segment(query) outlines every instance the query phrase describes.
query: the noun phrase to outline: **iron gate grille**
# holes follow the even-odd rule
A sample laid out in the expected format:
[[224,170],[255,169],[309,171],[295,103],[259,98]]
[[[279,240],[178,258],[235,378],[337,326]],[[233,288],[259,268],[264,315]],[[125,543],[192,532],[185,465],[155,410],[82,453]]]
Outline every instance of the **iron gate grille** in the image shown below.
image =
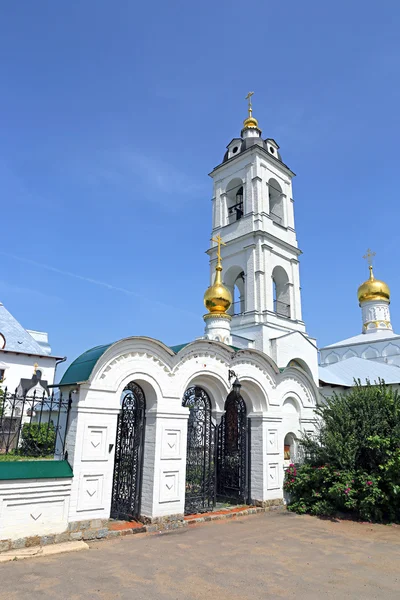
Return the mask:
[[217,495],[219,500],[223,501],[248,502],[248,470],[247,443],[248,429],[246,407],[243,398],[232,391],[228,396],[225,405],[225,413],[222,417],[218,430],[217,455]]
[[190,409],[188,424],[186,476],[185,513],[192,514],[212,510],[215,504],[215,426],[212,421],[210,398],[202,388],[195,386],[187,389],[184,395],[182,405]]
[[118,417],[116,443],[111,515],[112,518],[130,520],[137,518],[140,513],[140,505],[142,470],[145,423],[145,397],[142,389],[136,383],[130,382],[124,390],[125,394],[123,399],[121,412]]

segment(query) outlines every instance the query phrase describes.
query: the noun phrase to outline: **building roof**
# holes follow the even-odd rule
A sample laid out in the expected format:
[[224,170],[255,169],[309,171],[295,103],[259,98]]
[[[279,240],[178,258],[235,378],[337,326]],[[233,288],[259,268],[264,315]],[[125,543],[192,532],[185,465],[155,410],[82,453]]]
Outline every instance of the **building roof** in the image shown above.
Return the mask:
[[34,355],[45,356],[46,354],[45,350],[22,326],[9,312],[4,306],[4,305],[0,303],[0,333],[5,337],[5,345],[3,350],[13,352],[24,353]]
[[[61,380],[59,385],[74,385],[78,383],[88,381],[93,370],[98,360],[113,344],[109,344],[97,346],[85,352],[72,362],[65,372]],[[181,344],[168,347],[175,354],[177,354],[191,342]],[[235,351],[241,350],[240,348],[233,346],[229,346]]]
[[353,357],[325,366],[319,366],[319,378],[322,383],[346,387],[353,387],[355,378],[365,384],[367,380],[374,384],[380,379],[384,380],[386,384],[400,384],[400,367],[357,357]]
[[370,344],[395,338],[400,338],[400,335],[396,334],[391,330],[379,330],[374,332],[362,333],[347,339],[331,344],[319,349],[322,351],[338,347],[349,346],[357,344]]

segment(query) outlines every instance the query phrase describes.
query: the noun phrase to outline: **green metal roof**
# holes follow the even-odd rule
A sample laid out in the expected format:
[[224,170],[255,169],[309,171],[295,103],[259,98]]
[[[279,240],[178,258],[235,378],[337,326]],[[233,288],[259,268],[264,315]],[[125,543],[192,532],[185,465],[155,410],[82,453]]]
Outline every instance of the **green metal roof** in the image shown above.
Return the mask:
[[100,345],[86,351],[73,361],[64,374],[59,385],[71,385],[88,380],[97,361],[112,344],[107,344],[105,345]]
[[188,345],[188,343],[183,343],[185,344],[181,344],[169,347],[175,354],[179,353],[182,349]]
[[[74,385],[80,382],[88,381],[96,363],[100,358],[112,344],[107,344],[98,346],[97,346],[85,352],[75,359],[67,369],[62,378],[59,385]],[[175,354],[177,354],[190,343],[185,343],[169,347]],[[232,349],[236,351],[241,349],[231,346]]]

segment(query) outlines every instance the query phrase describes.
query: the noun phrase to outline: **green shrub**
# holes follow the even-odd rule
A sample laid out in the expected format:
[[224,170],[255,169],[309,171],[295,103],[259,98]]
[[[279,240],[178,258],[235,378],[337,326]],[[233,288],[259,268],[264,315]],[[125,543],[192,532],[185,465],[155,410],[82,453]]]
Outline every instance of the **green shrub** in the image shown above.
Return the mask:
[[316,410],[321,421],[316,436],[305,436],[300,442],[305,452],[306,462],[301,466],[291,465],[286,473],[284,487],[289,499],[289,509],[299,513],[330,515],[344,511],[355,517],[370,521],[400,521],[400,398],[397,392],[384,384],[361,386],[359,381],[348,394],[336,395]]
[[21,434],[22,440],[21,444],[18,450],[18,454],[28,456],[44,457],[50,455],[54,452],[56,437],[56,430],[52,422],[48,423],[25,423],[22,428]]

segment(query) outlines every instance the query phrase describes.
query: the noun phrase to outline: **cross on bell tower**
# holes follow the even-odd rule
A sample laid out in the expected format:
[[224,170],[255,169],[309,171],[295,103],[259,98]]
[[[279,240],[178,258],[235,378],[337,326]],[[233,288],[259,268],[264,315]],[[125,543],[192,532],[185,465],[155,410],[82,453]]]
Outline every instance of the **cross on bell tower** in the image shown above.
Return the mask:
[[[224,266],[224,283],[232,294],[233,303],[229,311],[232,317],[231,328],[234,345],[257,348],[276,358],[278,354],[276,340],[289,333],[299,332],[307,336],[302,318],[299,266],[299,250],[295,231],[292,184],[294,173],[283,161],[276,141],[271,138],[263,138],[257,119],[253,116],[253,91],[246,95],[248,114],[244,121],[240,136],[233,138],[227,147],[223,160],[210,174],[213,181],[212,220],[212,244],[209,250],[211,278],[214,273],[218,254],[222,254]],[[221,250],[217,248],[216,236],[221,236],[226,244]]]

